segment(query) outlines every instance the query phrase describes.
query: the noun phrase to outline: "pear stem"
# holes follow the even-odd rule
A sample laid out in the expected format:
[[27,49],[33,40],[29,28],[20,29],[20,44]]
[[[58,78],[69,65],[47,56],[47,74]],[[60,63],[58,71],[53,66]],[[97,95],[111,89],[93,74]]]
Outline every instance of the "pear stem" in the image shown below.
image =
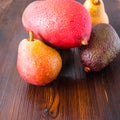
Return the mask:
[[92,2],[95,6],[96,5],[100,4],[100,0],[92,0]]
[[29,41],[34,41],[34,35],[32,31],[30,31],[29,34]]

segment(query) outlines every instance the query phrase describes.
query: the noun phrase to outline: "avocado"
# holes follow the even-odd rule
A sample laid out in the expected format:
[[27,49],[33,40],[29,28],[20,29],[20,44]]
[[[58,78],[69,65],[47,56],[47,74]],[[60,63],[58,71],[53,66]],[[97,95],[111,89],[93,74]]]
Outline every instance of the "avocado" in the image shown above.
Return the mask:
[[99,71],[111,63],[116,57],[120,52],[120,39],[116,31],[113,27],[112,25],[104,23],[102,23],[95,25],[92,29],[91,36],[89,42],[90,43],[86,46],[83,46],[81,49],[80,55],[81,61],[85,67],[85,70],[86,72],[91,71]]

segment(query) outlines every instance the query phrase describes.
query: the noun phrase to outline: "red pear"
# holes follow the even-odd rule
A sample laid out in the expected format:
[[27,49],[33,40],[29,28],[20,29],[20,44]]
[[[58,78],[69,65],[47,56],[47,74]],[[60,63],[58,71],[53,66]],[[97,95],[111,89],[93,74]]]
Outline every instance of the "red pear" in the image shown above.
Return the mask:
[[62,66],[62,60],[60,54],[54,49],[50,47],[41,41],[33,38],[33,34],[34,33],[30,32],[30,37],[29,39],[25,39],[20,42],[18,50],[17,64],[17,68],[20,75],[23,79],[29,83],[36,85],[45,85],[50,82],[56,79],[59,74],[60,71]]

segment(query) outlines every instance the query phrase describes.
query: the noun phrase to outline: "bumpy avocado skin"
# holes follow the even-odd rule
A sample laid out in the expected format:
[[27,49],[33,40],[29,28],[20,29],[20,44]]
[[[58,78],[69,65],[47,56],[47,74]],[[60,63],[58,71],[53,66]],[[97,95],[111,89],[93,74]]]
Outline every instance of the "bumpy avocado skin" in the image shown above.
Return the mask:
[[81,53],[80,58],[81,56],[81,61],[83,64],[85,66],[89,68],[90,68],[91,71],[99,71],[105,67],[114,60],[116,56],[120,53],[120,39],[117,33],[113,27],[109,24],[103,23],[99,24],[97,24],[97,25],[93,27],[89,43],[87,46],[85,46],[81,49]]

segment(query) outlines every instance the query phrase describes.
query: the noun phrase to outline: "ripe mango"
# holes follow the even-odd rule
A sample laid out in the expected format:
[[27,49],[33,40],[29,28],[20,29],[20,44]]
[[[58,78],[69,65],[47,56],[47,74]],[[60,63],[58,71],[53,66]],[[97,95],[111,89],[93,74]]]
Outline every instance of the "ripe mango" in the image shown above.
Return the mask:
[[86,10],[82,4],[74,0],[47,0],[43,1],[35,1],[29,4],[25,9],[22,16],[22,21],[23,25],[28,32],[31,31],[33,31],[35,35],[35,38],[44,40],[46,42],[56,47],[63,48],[70,48],[79,46],[83,44],[87,44],[91,33],[91,20],[89,12]]

